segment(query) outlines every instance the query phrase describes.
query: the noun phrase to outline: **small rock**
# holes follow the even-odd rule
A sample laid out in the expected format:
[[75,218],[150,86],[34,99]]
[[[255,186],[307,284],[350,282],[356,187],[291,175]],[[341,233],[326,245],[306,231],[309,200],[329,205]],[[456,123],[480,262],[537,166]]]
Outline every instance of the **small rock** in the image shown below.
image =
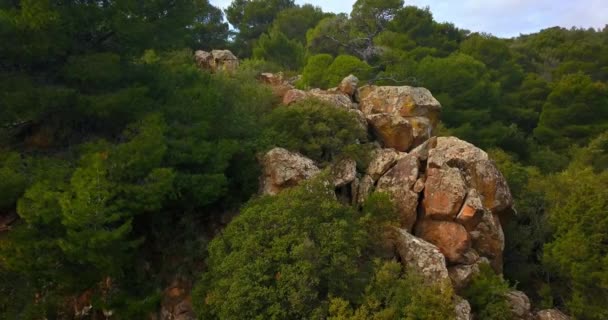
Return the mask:
[[538,320],[570,320],[570,317],[564,314],[558,310],[556,309],[545,309],[547,310],[542,310],[537,312],[536,316]]
[[338,88],[339,91],[351,97],[356,93],[359,80],[357,77],[351,74],[343,79],[339,85]]
[[456,221],[461,224],[464,225],[467,231],[472,231],[478,225],[482,218],[484,212],[484,208],[479,194],[476,189],[470,189],[465,200],[464,204],[460,210],[456,218]]
[[455,320],[471,320],[473,319],[471,307],[469,302],[463,298],[456,296],[455,295],[454,300],[455,312],[456,316]]
[[417,180],[413,187],[413,191],[417,193],[419,193],[423,191],[425,187],[425,183],[426,179],[425,177],[422,177],[418,179]]
[[533,319],[531,311],[531,305],[529,299],[525,293],[520,291],[513,290],[506,294],[506,299],[513,316],[513,320],[529,320]]

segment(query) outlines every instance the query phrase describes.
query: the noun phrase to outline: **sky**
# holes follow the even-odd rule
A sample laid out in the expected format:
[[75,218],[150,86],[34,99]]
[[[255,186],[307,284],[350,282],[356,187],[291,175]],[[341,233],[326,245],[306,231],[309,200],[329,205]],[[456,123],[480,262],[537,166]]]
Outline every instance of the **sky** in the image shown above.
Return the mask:
[[[436,21],[441,22],[453,22],[457,27],[477,32],[486,32],[501,37],[511,37],[536,32],[549,27],[560,26],[569,28],[573,26],[587,28],[591,27],[602,28],[608,24],[608,0],[405,0],[405,5],[414,5],[420,7],[429,7]],[[355,0],[295,0],[299,4],[308,3],[322,7],[324,11],[349,13]],[[232,0],[209,0],[213,4],[221,8],[226,8]]]

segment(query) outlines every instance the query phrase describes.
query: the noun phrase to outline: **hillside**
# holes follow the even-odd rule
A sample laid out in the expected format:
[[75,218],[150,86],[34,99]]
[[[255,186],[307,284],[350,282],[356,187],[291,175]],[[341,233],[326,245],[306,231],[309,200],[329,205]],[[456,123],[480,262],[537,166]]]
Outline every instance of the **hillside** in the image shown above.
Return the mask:
[[512,39],[502,39],[434,21],[430,10],[405,5],[401,0],[357,0],[350,15],[336,15],[288,0],[234,1],[224,12],[205,1],[0,1],[0,189],[0,319],[164,319],[608,319],[608,37],[608,30],[551,28]]

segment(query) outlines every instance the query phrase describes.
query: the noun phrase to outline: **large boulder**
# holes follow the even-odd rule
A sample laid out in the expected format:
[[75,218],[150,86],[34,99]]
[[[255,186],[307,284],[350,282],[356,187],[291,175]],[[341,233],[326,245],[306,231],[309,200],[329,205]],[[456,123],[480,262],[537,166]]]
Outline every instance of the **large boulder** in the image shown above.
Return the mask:
[[424,117],[430,120],[433,127],[435,127],[438,121],[441,109],[441,105],[432,95],[430,91],[424,88],[419,88],[407,86],[375,86],[363,86],[358,91],[358,97],[360,105],[360,109],[366,114],[372,114],[385,113],[398,115],[402,117]]
[[380,192],[384,192],[388,194],[396,205],[399,215],[401,226],[406,230],[411,231],[417,218],[418,194],[412,190],[414,185],[418,178],[419,172],[419,162],[417,158],[409,155],[406,156],[397,161],[395,165],[384,175],[380,178],[377,184],[376,191]]
[[213,72],[222,72],[220,71],[231,73],[235,72],[238,68],[239,64],[239,60],[231,51],[227,50],[213,50],[210,52],[199,50],[195,52],[195,60],[199,68]]
[[388,232],[388,237],[400,259],[406,269],[414,270],[421,275],[425,279],[431,283],[435,283],[448,280],[449,278],[444,255],[439,250],[436,246],[413,235],[401,228],[391,227]]
[[359,88],[357,95],[360,110],[365,114],[374,132],[384,147],[397,149],[399,151],[407,151],[423,143],[433,135],[441,109],[439,102],[435,99],[427,89],[404,86],[399,87],[391,86],[366,86]]
[[457,167],[462,169],[466,169],[467,164],[471,164],[481,160],[488,160],[489,158],[486,152],[478,148],[472,144],[455,137],[438,137],[436,140],[435,146],[428,151],[428,167],[442,168],[446,164],[451,167]]
[[446,258],[447,262],[452,264],[465,263],[469,262],[467,253],[471,247],[471,238],[469,234],[463,226],[454,222],[425,219],[417,224],[415,235],[437,246]]
[[367,115],[366,117],[373,133],[385,148],[393,148],[399,151],[408,151],[414,142],[414,133],[412,125],[408,119],[398,116],[386,113],[382,113],[380,114],[375,114]]
[[282,148],[274,148],[265,154],[261,162],[262,166],[261,191],[264,194],[274,195],[287,188],[292,187],[298,184],[302,181],[311,178],[320,172],[319,168],[315,165],[314,161],[303,156],[297,153],[291,152]]
[[569,319],[571,318],[564,314],[560,311],[556,309],[546,309],[537,312],[536,317],[537,320],[571,320]]
[[525,293],[520,291],[513,290],[509,292],[505,296],[513,317],[513,320],[532,320],[533,316],[531,312],[531,305],[529,299]]
[[464,180],[460,171],[455,168],[445,167],[440,169],[436,168],[429,168],[427,172],[427,176],[425,184],[423,206],[426,217],[438,220],[454,220],[458,214],[462,206],[466,193],[466,186]]

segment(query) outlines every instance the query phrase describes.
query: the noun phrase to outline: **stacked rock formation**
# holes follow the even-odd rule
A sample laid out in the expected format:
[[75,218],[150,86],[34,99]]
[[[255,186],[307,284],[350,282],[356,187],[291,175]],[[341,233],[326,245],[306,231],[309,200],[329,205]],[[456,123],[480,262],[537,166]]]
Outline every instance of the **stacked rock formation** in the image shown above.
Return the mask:
[[[502,273],[502,258],[505,241],[501,220],[514,212],[512,195],[505,179],[487,153],[471,144],[455,137],[433,137],[442,107],[427,89],[410,87],[366,86],[357,89],[356,77],[350,76],[343,80],[339,87],[324,91],[317,89],[306,92],[295,89],[286,90],[282,101],[287,106],[303,99],[319,99],[339,108],[343,108],[355,113],[366,122],[371,135],[375,136],[381,147],[373,151],[372,160],[365,172],[357,172],[354,164],[343,161],[333,165],[329,172],[340,173],[334,179],[338,196],[349,195],[351,204],[363,204],[372,192],[383,192],[390,196],[399,211],[400,227],[387,230],[387,243],[407,269],[415,269],[429,281],[449,281],[457,293],[466,288],[479,269],[480,263],[489,263],[498,275]],[[275,194],[317,174],[320,170],[313,161],[302,155],[276,148],[270,151],[263,158],[262,194]],[[517,319],[533,319],[529,300],[522,292],[513,291],[505,297]],[[454,297],[460,319],[470,319],[470,307],[464,298]],[[546,318],[557,313],[547,309],[542,315]]]
[[226,72],[231,73],[237,70],[240,63],[238,59],[231,51],[227,50],[213,50],[209,52],[201,50],[197,50],[195,53],[195,60],[199,68],[213,72]]

